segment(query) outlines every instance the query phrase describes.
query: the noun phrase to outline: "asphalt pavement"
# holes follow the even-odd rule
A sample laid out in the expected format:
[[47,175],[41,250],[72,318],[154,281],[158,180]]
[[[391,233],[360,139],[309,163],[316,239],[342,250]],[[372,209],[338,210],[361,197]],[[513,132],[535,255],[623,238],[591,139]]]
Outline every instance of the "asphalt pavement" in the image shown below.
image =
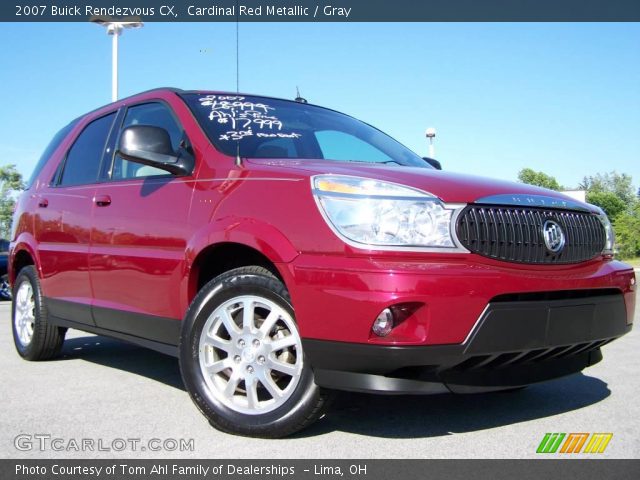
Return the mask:
[[538,456],[535,451],[546,432],[605,432],[614,434],[601,458],[640,458],[640,331],[636,330],[603,348],[604,360],[580,374],[533,386],[518,392],[460,396],[378,396],[359,394],[342,394],[320,422],[292,438],[277,440],[249,439],[221,433],[212,428],[191,401],[182,384],[176,359],[123,342],[70,330],[61,357],[48,362],[26,362],[14,350],[10,324],[10,303],[1,302],[0,310],[0,458],[245,458],[281,459],[290,458],[529,458]]

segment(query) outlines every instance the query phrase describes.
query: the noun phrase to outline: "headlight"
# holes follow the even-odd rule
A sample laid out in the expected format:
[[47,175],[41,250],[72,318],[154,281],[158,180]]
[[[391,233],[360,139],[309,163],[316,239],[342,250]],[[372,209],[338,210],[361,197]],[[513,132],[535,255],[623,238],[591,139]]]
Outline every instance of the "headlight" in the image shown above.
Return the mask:
[[605,229],[606,237],[605,246],[602,252],[605,255],[613,255],[614,251],[613,249],[615,241],[615,236],[613,228],[611,223],[604,211],[601,208],[598,217]]
[[312,178],[313,193],[325,218],[333,229],[344,239],[363,245],[361,246],[456,248],[451,233],[451,219],[453,210],[445,207],[438,198],[430,194],[410,187],[364,178],[333,175],[319,175]]

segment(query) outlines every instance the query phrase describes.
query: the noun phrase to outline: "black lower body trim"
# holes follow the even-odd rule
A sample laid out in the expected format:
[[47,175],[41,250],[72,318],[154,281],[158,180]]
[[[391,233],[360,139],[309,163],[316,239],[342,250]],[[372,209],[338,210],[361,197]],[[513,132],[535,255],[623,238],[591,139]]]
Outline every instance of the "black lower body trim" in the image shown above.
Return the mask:
[[177,356],[177,347],[180,335],[181,321],[173,319],[119,310],[98,307],[85,304],[50,298],[45,299],[51,322],[56,325],[63,327],[72,328],[124,340],[171,355]]
[[[391,370],[380,365],[371,364],[370,368],[354,368],[362,363],[362,357],[358,358],[357,349],[351,349],[350,357],[356,360],[352,364],[330,369],[314,367],[317,384],[323,387],[340,390],[384,394],[433,394],[450,392],[457,393],[473,393],[504,390],[550,380],[577,373],[603,360],[601,351],[596,342],[582,352],[565,357],[503,365],[486,363],[467,367],[467,361],[478,357],[467,358],[464,354],[439,356],[443,349],[438,347],[419,347],[423,354],[423,361],[430,364],[417,365],[416,350],[410,350],[402,352],[408,354],[402,362],[399,353],[374,347],[377,352],[378,362],[383,363],[384,353],[390,353],[392,358],[390,365],[398,368]],[[353,344],[342,344],[338,350],[336,344],[319,346],[314,340],[303,340],[306,355],[316,359],[320,351],[335,358],[341,356],[336,353],[346,346],[353,347]],[[533,352],[510,353],[509,358],[514,358],[518,355],[525,356]]]
[[410,379],[388,377],[379,375],[330,370],[315,369],[314,373],[316,383],[321,386],[333,389],[339,390],[381,394],[429,394],[448,393],[449,389],[441,382],[432,382]]
[[86,332],[122,340],[169,355],[174,357],[178,357],[178,349],[177,345],[172,345],[154,341],[124,333],[84,324],[60,318],[54,316],[50,316],[49,320],[54,325],[61,327],[72,328]]
[[91,311],[91,307],[89,304],[73,302],[47,297],[45,297],[45,300],[48,313],[53,317],[72,320],[79,324],[95,326],[95,323]]
[[104,329],[126,333],[135,336],[166,344],[177,345],[179,341],[181,325],[181,321],[174,319],[105,308],[93,306],[92,311],[96,326]]
[[456,345],[418,346],[393,346],[358,344],[309,339],[303,339],[304,350],[316,373],[316,382],[323,387],[364,392],[387,393],[441,393],[445,391],[464,393],[507,389],[544,381],[576,373],[602,360],[600,347],[630,331],[632,325],[627,325],[625,304],[621,294],[578,299],[501,302],[489,305],[466,341]]

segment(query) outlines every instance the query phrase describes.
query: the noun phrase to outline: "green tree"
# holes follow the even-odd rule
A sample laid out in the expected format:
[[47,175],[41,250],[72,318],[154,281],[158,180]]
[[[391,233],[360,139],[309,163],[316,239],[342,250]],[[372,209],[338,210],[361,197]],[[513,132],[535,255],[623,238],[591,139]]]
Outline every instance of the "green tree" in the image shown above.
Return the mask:
[[619,196],[612,192],[606,191],[588,191],[586,197],[587,202],[598,206],[603,209],[611,221],[612,221],[627,209],[628,205]]
[[518,179],[520,182],[545,188],[557,191],[563,189],[555,178],[540,171],[535,171],[529,168],[523,168],[518,174]]
[[625,202],[630,208],[637,199],[633,188],[631,175],[624,173],[621,174],[615,171],[605,173],[599,173],[593,176],[586,176],[580,184],[580,188],[589,192],[612,192]]
[[640,202],[632,183],[632,178],[629,174],[613,171],[605,173],[599,173],[595,175],[585,177],[581,183],[580,188],[587,190],[587,201],[600,207],[606,212],[613,224],[616,237],[616,247],[617,256],[624,259],[640,255]]
[[614,226],[616,237],[616,243],[618,251],[618,257],[625,259],[640,256],[640,202],[636,202],[633,208],[623,212],[615,219]]
[[16,193],[24,189],[24,183],[22,179],[22,175],[18,172],[15,165],[0,166],[0,238],[8,239],[10,234],[12,217],[15,204]]

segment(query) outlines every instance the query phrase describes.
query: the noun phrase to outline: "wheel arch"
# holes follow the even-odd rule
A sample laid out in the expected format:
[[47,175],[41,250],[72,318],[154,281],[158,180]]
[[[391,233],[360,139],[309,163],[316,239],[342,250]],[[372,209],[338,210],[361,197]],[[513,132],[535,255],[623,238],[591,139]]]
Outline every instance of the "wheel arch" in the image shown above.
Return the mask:
[[207,246],[201,250],[195,258],[190,269],[188,283],[188,298],[190,303],[204,285],[212,279],[225,272],[236,268],[250,266],[262,266],[284,282],[283,278],[274,261],[256,249],[245,244],[233,242],[221,242]]
[[197,232],[189,243],[186,251],[188,270],[186,274],[187,279],[185,293],[188,306],[202,286],[219,274],[234,268],[255,265],[264,267],[275,275],[288,287],[278,265],[291,262],[299,253],[284,234],[274,226],[256,219],[233,216],[229,216],[223,219],[213,220]]
[[27,242],[20,242],[11,249],[8,265],[8,270],[10,283],[13,285],[18,274],[22,268],[29,265],[33,265],[41,277],[41,272],[37,256],[34,248]]

